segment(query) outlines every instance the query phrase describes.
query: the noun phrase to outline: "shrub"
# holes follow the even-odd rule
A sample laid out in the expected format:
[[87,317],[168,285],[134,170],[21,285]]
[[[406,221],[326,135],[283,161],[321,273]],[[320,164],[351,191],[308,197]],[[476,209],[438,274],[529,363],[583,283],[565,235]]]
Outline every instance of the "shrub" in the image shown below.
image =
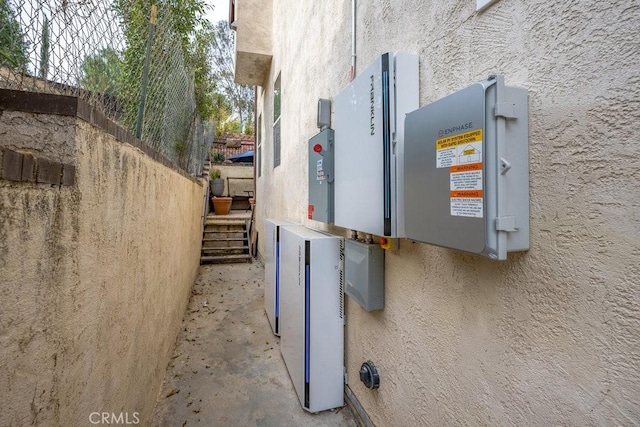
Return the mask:
[[221,173],[220,169],[214,168],[215,169],[211,169],[209,173],[211,179],[218,179],[221,177]]
[[213,156],[213,161],[219,163],[223,162],[225,159],[225,157],[223,153],[219,152],[215,152]]

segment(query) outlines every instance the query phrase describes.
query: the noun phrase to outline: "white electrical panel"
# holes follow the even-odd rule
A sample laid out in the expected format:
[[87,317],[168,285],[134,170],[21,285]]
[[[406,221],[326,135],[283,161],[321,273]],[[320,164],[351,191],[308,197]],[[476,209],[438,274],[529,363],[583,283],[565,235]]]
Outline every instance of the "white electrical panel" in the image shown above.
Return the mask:
[[404,237],[403,193],[404,120],[407,113],[419,108],[418,59],[416,55],[397,53],[385,53],[366,69],[335,98],[335,203],[335,225],[381,236]]
[[279,308],[280,292],[280,237],[281,227],[287,225],[294,225],[294,223],[281,220],[265,219],[265,252],[264,256],[265,262],[265,280],[264,297],[265,311],[271,327],[274,334],[280,336],[280,331]]
[[342,255],[343,239],[299,226],[281,227],[281,281],[280,315],[281,321],[281,352],[300,402],[304,409],[310,412],[317,412],[343,406],[344,402],[344,335],[342,273]]
[[460,250],[500,260],[506,259],[507,252],[527,250],[529,246],[529,175],[528,146],[528,99],[526,90],[505,85],[503,76],[497,75],[475,84],[425,106],[409,114],[406,119],[405,168],[405,213],[407,237],[436,245]]

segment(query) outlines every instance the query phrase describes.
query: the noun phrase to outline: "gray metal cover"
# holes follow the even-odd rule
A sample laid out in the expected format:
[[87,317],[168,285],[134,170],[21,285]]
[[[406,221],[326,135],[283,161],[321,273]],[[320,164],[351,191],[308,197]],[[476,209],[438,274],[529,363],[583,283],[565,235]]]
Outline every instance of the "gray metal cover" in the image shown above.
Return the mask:
[[344,269],[346,281],[345,282],[344,292],[362,306],[366,311],[378,310],[384,308],[384,251],[378,244],[369,244],[353,240],[345,240],[345,260]]
[[528,164],[528,114],[526,90],[505,86],[503,76],[493,76],[487,80],[477,83],[408,114],[405,123],[405,220],[407,238],[503,260],[508,251],[529,249]]
[[322,130],[331,126],[331,101],[327,99],[322,99],[322,98],[318,100],[317,113],[317,127]]
[[[334,220],[334,131],[331,129],[325,129],[310,139],[308,149],[308,157],[309,161],[308,168],[308,219],[331,224]],[[322,146],[322,151],[319,153],[313,150],[316,145]]]

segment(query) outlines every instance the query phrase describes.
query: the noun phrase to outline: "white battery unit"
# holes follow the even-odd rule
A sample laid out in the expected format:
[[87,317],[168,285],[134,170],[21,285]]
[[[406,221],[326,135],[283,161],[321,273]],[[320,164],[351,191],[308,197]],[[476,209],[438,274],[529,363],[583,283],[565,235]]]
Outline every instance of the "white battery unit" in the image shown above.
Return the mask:
[[506,259],[508,252],[527,250],[529,246],[529,179],[528,142],[528,99],[526,90],[505,85],[503,76],[495,75],[427,105],[409,114],[406,119],[405,170],[405,209],[406,233],[408,238],[501,260]]
[[335,97],[335,225],[381,236],[404,237],[403,196],[403,169],[404,125],[405,115],[419,107],[419,80],[418,59],[416,55],[400,53],[385,53],[366,69],[352,82]]
[[265,278],[264,297],[265,311],[272,330],[275,335],[280,335],[279,307],[280,293],[280,237],[281,227],[287,225],[295,225],[294,223],[282,220],[266,219],[264,227],[265,229],[265,252],[264,256],[265,264]]
[[300,226],[281,227],[281,281],[280,315],[281,321],[281,334],[280,349],[291,379],[301,404],[305,410],[313,413],[338,407],[344,406],[344,301],[342,285],[342,250],[344,241],[341,237],[329,235]]

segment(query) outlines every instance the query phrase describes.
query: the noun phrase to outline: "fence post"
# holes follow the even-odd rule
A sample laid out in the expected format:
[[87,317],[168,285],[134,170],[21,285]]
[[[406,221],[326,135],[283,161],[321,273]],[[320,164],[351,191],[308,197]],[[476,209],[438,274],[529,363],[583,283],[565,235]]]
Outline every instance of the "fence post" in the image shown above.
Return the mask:
[[151,13],[149,25],[149,29],[146,47],[145,59],[144,64],[140,100],[136,128],[136,137],[141,139],[142,125],[144,114],[145,103],[150,60],[152,41],[155,29],[157,11],[157,7],[155,4],[151,6]]

